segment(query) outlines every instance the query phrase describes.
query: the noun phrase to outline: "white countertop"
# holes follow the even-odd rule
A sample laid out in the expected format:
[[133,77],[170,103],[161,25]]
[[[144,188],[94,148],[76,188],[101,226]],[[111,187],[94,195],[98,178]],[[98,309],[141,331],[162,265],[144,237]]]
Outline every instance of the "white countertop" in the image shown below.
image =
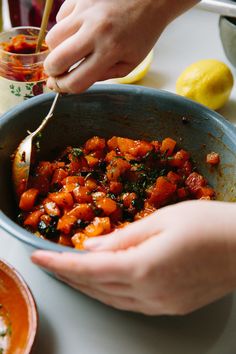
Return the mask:
[[[0,256],[12,264],[23,276],[32,290],[38,306],[40,321],[39,335],[34,354],[199,354],[236,354],[235,330],[236,326],[236,295],[230,295],[218,302],[185,317],[147,317],[114,310],[84,296],[50,277],[31,263],[29,259],[30,253],[26,247],[6,234],[0,231]],[[227,63],[219,38],[218,27],[218,16],[196,10],[191,10],[171,24],[161,37],[155,49],[155,59],[150,71],[141,84],[174,92],[176,79],[183,69],[193,62],[201,59],[214,58],[222,60]],[[236,123],[236,89],[234,88],[230,101],[220,112],[230,121]],[[236,80],[236,72],[234,68],[233,72]]]

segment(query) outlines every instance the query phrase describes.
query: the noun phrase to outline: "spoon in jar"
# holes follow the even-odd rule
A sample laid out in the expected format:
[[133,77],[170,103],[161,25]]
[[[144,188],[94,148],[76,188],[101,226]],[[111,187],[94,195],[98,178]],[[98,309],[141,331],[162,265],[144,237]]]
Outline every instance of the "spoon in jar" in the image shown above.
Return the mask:
[[40,30],[37,41],[36,49],[35,52],[37,53],[40,51],[43,41],[44,40],[47,27],[49,18],[51,11],[53,3],[54,0],[46,0],[45,8],[43,14]]
[[[17,149],[14,155],[12,166],[12,175],[14,188],[17,199],[19,199],[21,193],[25,191],[27,187],[29,176],[31,164],[31,160],[33,140],[43,129],[53,115],[54,110],[58,99],[61,94],[57,93],[53,101],[50,109],[47,115],[43,120],[39,127],[33,132],[28,132],[29,134],[20,144]],[[36,52],[40,51],[40,49],[44,39],[48,21],[53,2],[53,0],[46,0],[46,3],[42,20],[41,27],[37,43]]]

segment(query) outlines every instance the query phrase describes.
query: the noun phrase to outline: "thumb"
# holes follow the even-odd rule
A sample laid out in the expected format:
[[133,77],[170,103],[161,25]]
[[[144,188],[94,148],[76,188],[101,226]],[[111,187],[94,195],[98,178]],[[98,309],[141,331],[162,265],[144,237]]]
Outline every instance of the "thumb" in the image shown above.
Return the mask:
[[154,214],[150,215],[139,221],[135,221],[135,222],[119,230],[114,232],[109,235],[95,237],[89,239],[84,242],[84,246],[86,250],[97,251],[112,251],[127,249],[135,246],[141,243],[147,239],[155,235],[161,231],[159,225],[158,221],[158,217],[155,212]]

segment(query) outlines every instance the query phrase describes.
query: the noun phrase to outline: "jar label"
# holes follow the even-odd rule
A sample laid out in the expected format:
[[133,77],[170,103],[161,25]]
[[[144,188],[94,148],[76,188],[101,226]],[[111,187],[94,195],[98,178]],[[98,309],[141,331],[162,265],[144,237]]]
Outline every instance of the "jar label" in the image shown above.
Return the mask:
[[11,108],[20,103],[26,100],[41,94],[51,92],[51,90],[46,86],[46,82],[45,80],[37,82],[21,82],[15,81],[0,77],[0,114],[4,113]]

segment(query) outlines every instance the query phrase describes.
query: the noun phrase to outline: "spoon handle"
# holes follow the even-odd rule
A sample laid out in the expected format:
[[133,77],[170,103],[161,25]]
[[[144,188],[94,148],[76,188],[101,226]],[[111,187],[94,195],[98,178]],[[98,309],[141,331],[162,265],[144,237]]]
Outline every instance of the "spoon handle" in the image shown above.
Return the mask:
[[39,52],[43,41],[45,37],[45,34],[48,22],[52,7],[54,0],[46,0],[46,2],[45,7],[41,24],[41,26],[38,38],[36,49],[35,53]]
[[57,102],[60,96],[60,95],[59,91],[55,96],[55,97],[53,101],[49,111],[47,115],[43,120],[39,127],[31,134],[34,136],[35,136],[44,128],[48,121],[52,116]]

